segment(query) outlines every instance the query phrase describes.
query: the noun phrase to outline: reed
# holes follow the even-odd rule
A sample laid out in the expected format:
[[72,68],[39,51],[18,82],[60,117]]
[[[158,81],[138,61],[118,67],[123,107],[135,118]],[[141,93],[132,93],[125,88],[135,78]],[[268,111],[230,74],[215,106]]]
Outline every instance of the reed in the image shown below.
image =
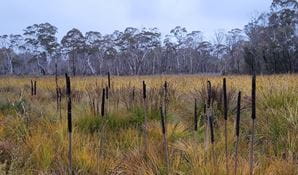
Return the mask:
[[147,95],[146,84],[144,80],[143,82],[143,99],[144,115],[144,124],[143,128],[144,142],[144,155],[146,155],[147,151]]
[[33,95],[37,95],[37,81],[34,81],[34,91]]
[[237,174],[238,162],[238,149],[239,141],[240,125],[240,118],[241,102],[241,90],[238,94],[237,107],[236,123],[236,129],[235,134],[236,132],[236,138],[235,153],[235,160],[234,173],[235,175]]
[[209,119],[210,123],[209,121],[210,127],[210,136],[211,144],[214,144],[214,140],[215,142],[214,137],[214,133],[213,120],[213,116],[210,116]]
[[33,80],[31,80],[31,96],[35,95],[34,94],[34,89]]
[[59,90],[58,81],[58,77],[57,66],[57,62],[56,60],[55,67],[55,79],[56,93],[56,111],[58,114],[59,108],[59,93],[58,88]]
[[66,74],[65,73],[66,81],[66,86],[67,104],[67,113],[68,129],[69,147],[68,152],[69,170],[69,174],[71,175],[72,173],[72,108],[71,91],[71,86],[70,77]]
[[228,145],[227,141],[228,137],[227,130],[227,120],[228,110],[227,93],[226,78],[224,78],[223,81],[223,96],[224,106],[223,104],[224,110],[224,127],[225,143],[225,155],[226,163],[225,161],[226,165],[226,174],[229,174],[228,157]]
[[134,109],[134,108],[135,104],[134,106],[135,102],[135,87],[133,87],[132,90],[131,103],[132,109]]
[[254,173],[254,142],[255,128],[256,110],[256,76],[255,73],[252,77],[252,83],[251,100],[251,112],[252,124],[251,128],[252,132],[251,134],[250,151],[250,175],[253,175]]
[[211,103],[212,97],[211,98],[212,94],[212,89],[211,82],[209,81],[207,81],[207,109],[210,109],[211,105],[210,107]]
[[212,104],[213,106],[212,97],[212,86],[210,81],[207,81],[207,121],[209,122],[210,134],[211,149],[212,163],[213,167],[215,167],[216,168],[211,171],[213,171],[213,175],[217,170],[216,165],[215,153],[214,148],[215,147],[214,142],[214,135],[213,118],[213,111]]
[[208,142],[209,138],[208,134],[209,135],[208,131],[209,125],[209,120],[207,116],[207,106],[208,105],[204,104],[203,109],[203,113],[202,117],[204,122],[205,130],[204,142],[205,144],[204,143],[205,147],[205,151],[207,151],[208,147]]
[[[211,149],[211,152],[213,167],[216,167],[216,161],[215,156],[214,145],[215,147],[214,142],[215,142],[214,137],[214,133],[213,120],[213,116],[209,116],[209,119],[210,133]],[[215,171],[216,173],[216,170],[212,170]]]
[[164,103],[163,101],[164,105],[164,113],[165,121],[167,124],[167,115],[168,101],[168,84],[166,80],[164,83]]
[[165,156],[166,168],[166,174],[170,173],[169,172],[169,164],[168,149],[167,137],[166,132],[167,134],[166,125],[164,114],[164,112],[162,106],[160,106],[161,123],[161,124],[163,139],[164,151],[165,155],[163,156]]
[[62,95],[61,88],[59,88],[57,89],[58,93],[58,99],[59,109],[59,113],[60,121],[62,118],[62,114],[61,109],[62,109],[61,105],[62,99]]
[[102,93],[102,97],[101,110],[101,116],[104,117],[105,115],[105,100],[106,96],[105,98],[106,93],[105,88],[103,88]]
[[110,72],[108,72],[108,87],[110,90],[111,86],[111,81]]
[[198,129],[198,119],[197,104],[197,99],[195,99],[194,108],[194,131],[197,131]]
[[106,107],[107,105],[106,110],[107,108],[106,112],[108,116],[109,112],[109,88],[107,85],[106,90],[106,97],[107,104]]
[[206,141],[205,146],[206,144],[206,151],[208,148],[208,146],[210,142],[210,139],[208,139],[209,137],[208,138],[208,133],[210,129],[210,117],[212,113],[211,104],[211,97],[212,99],[211,95],[212,96],[211,92],[212,94],[211,90],[212,86],[211,88],[211,82],[209,81],[207,81],[207,97],[206,112],[206,122],[207,120],[206,127],[206,132],[205,130],[206,136]]

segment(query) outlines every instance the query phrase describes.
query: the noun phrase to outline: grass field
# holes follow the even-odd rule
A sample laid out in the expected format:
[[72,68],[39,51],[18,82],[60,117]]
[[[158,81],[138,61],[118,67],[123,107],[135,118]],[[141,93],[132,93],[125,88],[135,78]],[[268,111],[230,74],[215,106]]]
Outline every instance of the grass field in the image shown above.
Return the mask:
[[[79,77],[71,78],[72,92],[72,110],[73,120],[72,157],[74,174],[123,174],[134,175],[169,174],[185,175],[192,174],[226,174],[224,127],[222,104],[222,76],[179,76],[112,77],[106,108],[106,116],[100,116],[101,94],[103,88],[107,86],[107,77]],[[68,144],[65,89],[65,77],[59,77],[58,84],[62,90],[61,113],[56,104],[56,86],[54,77],[42,77],[38,78],[28,77],[0,77],[0,174],[68,174]],[[298,174],[298,75],[276,75],[272,76],[257,76],[257,109],[255,144],[255,156],[254,173],[262,175],[294,175]],[[228,157],[229,173],[233,174],[235,154],[235,124],[237,97],[238,91],[242,91],[238,174],[249,174],[249,143],[251,132],[251,76],[227,76],[228,100]],[[211,150],[209,134],[206,130],[203,116],[203,107],[206,100],[206,92],[207,80],[211,80],[214,100],[213,106],[214,118],[215,143],[214,147],[215,159],[211,156]],[[167,168],[165,157],[159,107],[162,101],[162,86],[165,80],[169,83],[169,89],[166,121],[169,163]],[[144,154],[144,140],[142,126],[144,122],[144,110],[142,100],[142,80],[146,82],[148,91],[147,100],[147,150]],[[198,111],[199,115],[198,130],[194,131],[194,98],[198,100]],[[37,96],[31,96],[30,80],[37,80]]]

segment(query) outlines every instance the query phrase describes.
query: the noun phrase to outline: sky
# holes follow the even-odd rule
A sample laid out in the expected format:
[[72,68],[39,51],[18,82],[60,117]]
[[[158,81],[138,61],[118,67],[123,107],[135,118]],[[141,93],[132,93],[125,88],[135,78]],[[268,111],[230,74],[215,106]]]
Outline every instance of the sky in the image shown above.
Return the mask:
[[61,39],[67,32],[73,28],[78,28],[84,33],[88,31],[98,31],[104,34],[112,33],[115,30],[123,31],[126,27],[147,28],[157,27],[163,35],[167,34],[170,30],[179,25],[185,27],[188,32],[196,30],[202,31],[206,40],[211,40],[215,32],[221,30],[227,31],[236,28],[242,29],[245,24],[262,12],[269,11],[272,0],[1,0],[0,11],[0,19],[1,23],[0,30],[0,35],[7,34],[22,34],[24,28],[30,25],[48,22],[54,25],[58,28],[58,38]]

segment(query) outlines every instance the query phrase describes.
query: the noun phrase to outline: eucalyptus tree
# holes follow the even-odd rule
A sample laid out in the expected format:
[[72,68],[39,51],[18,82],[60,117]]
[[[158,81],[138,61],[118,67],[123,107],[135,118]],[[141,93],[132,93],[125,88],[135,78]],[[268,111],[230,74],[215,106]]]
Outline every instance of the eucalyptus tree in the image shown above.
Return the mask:
[[218,61],[219,61],[216,57],[212,55],[213,49],[212,43],[208,41],[201,41],[196,49],[197,53],[198,51],[199,62],[197,68],[198,68],[196,72],[205,73],[214,73],[219,72],[219,68]]
[[[155,72],[156,61],[157,57],[155,48],[162,46],[160,40],[161,33],[155,28],[149,29],[143,28],[141,31],[135,28],[129,27],[121,34],[117,44],[122,53],[123,56],[128,58],[126,62],[129,68],[129,74],[135,75]],[[150,72],[149,64],[151,64],[152,68]],[[152,58],[150,61],[150,54]]]
[[[1,72],[10,74],[10,75],[14,73],[13,58],[12,53],[13,55],[13,50],[11,48],[11,44],[8,35],[4,35],[0,36],[0,51],[1,57],[0,61],[2,66],[1,67]],[[7,69],[9,70],[4,70]]]
[[121,39],[122,33],[117,30],[110,34],[104,35],[103,39],[103,43],[101,46],[101,52],[103,56],[104,61],[103,63],[104,67],[102,68],[105,74],[109,72],[110,72],[117,75],[124,74],[128,75],[126,74],[128,73],[123,73],[125,70],[125,68],[122,63],[121,64],[122,59],[129,59],[127,58],[123,58],[119,57],[119,40]]
[[243,31],[240,29],[236,28],[229,31],[228,32],[226,36],[226,46],[229,57],[228,64],[230,65],[229,72],[237,73],[241,73],[241,71],[240,69],[242,65],[241,65],[243,58],[243,51],[242,46],[244,42],[244,38]]
[[156,72],[157,61],[156,61],[159,56],[158,48],[162,47],[161,46],[161,38],[160,40],[161,34],[157,28],[148,28],[150,29],[143,28],[141,32],[136,36],[138,44],[139,56],[140,64],[142,65],[138,65],[136,74],[139,74],[141,70],[143,70],[142,74],[155,74]]
[[[87,64],[92,74],[97,74],[97,69],[96,71],[95,65],[98,64],[100,68],[103,62],[103,56],[99,53],[101,53],[101,50],[100,49],[103,42],[103,38],[100,32],[92,31],[85,33],[85,40],[87,55]],[[92,55],[94,59],[92,59]]]
[[270,63],[273,59],[268,57],[268,54],[272,48],[272,46],[270,43],[270,39],[269,34],[267,31],[267,14],[261,14],[259,17],[254,19],[245,26],[244,29],[245,33],[248,38],[246,42],[243,47],[244,53],[244,61],[246,64],[246,72],[253,73],[264,73],[271,72]]
[[227,58],[228,50],[228,48],[225,43],[226,37],[227,36],[223,30],[219,30],[214,33],[213,44],[213,50],[212,54],[219,60],[220,72],[223,74],[225,74],[229,65],[226,58]]
[[185,54],[183,47],[185,45],[183,45],[185,38],[187,34],[187,31],[185,27],[177,26],[175,28],[171,30],[169,35],[168,36],[175,47],[175,51],[176,65],[176,71],[179,72],[183,71],[183,69],[181,69],[181,57],[183,58]]
[[186,72],[191,74],[195,72],[195,70],[194,70],[200,63],[199,53],[197,49],[203,41],[203,37],[202,32],[198,31],[192,31],[192,32],[187,34],[183,43],[185,51],[184,54],[183,53],[185,59],[184,62],[186,62],[186,67],[187,71]]
[[28,52],[33,55],[32,60],[34,63],[35,61],[38,68],[44,76],[46,74],[48,73],[48,67],[52,59],[53,54],[59,45],[56,38],[57,28],[54,26],[48,23],[43,23],[41,24],[35,24],[24,29],[25,44],[24,46]]
[[273,56],[278,59],[278,64],[280,65],[276,68],[280,68],[274,71],[277,72],[293,72],[298,63],[297,57],[295,57],[295,52],[297,52],[298,27],[298,2],[295,0],[273,0],[271,7],[271,13],[269,14],[269,18],[268,31],[271,36],[271,40],[275,47],[274,51],[272,52]]
[[72,30],[68,31],[66,35],[61,39],[62,49],[63,53],[67,55],[68,59],[69,70],[71,66],[71,68],[73,76],[76,76],[76,72],[79,65],[80,67],[80,65],[76,63],[80,61],[79,56],[79,54],[83,52],[86,47],[85,46],[85,38],[81,32],[77,29],[73,28]]
[[281,73],[292,72],[297,71],[298,62],[297,57],[297,52],[298,44],[297,46],[298,24],[298,2],[294,0],[273,0],[271,7],[271,12],[262,14],[258,17],[245,26],[245,33],[249,38],[248,42],[244,45],[244,59],[250,70],[253,69],[257,72],[270,73]]
[[161,72],[164,73],[172,73],[176,72],[176,67],[178,67],[179,60],[176,60],[177,50],[177,43],[173,40],[173,36],[171,34],[167,34],[169,35],[166,35],[164,40],[163,41],[163,51],[161,63],[162,67],[160,68],[162,69]]
[[119,39],[117,43],[121,52],[122,57],[126,57],[125,64],[127,63],[129,70],[128,74],[132,75],[136,74],[138,65],[139,63],[139,58],[136,52],[137,52],[138,47],[137,42],[137,38],[135,37],[139,32],[139,30],[137,28],[129,27],[124,30],[123,34],[121,34]]

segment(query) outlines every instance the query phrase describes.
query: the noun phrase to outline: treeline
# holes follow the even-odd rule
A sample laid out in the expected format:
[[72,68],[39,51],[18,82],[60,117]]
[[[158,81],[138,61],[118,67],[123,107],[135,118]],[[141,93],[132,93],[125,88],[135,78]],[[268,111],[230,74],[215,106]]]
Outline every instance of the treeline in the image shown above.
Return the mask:
[[183,73],[187,74],[204,73],[227,73],[238,74],[255,72],[261,74],[284,73],[291,73],[298,72],[298,4],[297,0],[273,0],[271,5],[270,12],[264,13],[253,19],[242,29],[236,29],[226,32],[216,32],[213,41],[206,41],[200,31],[188,32],[185,27],[178,26],[171,30],[169,34],[162,36],[157,28],[146,28],[140,29],[129,27],[122,31],[115,31],[111,34],[103,35],[99,32],[91,31],[84,34],[77,29],[70,30],[59,42],[56,36],[58,28],[48,23],[36,24],[27,27],[22,35],[6,35],[0,36],[0,75],[46,75],[70,73],[74,75],[100,75],[109,73],[116,75],[172,74]]

